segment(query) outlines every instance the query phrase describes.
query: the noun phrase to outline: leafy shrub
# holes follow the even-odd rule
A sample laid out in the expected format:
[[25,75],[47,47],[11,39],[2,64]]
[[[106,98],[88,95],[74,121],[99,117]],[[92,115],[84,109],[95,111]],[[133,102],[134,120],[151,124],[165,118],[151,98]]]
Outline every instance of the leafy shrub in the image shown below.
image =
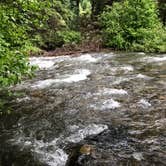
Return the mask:
[[28,61],[26,56],[27,54],[26,50],[22,50],[22,46],[27,44],[30,43],[27,37],[27,34],[25,30],[26,28],[18,24],[18,20],[16,19],[20,16],[16,14],[17,12],[18,11],[14,12],[10,6],[11,5],[7,5],[1,4],[0,9],[0,16],[1,20],[0,25],[0,88],[2,88],[11,85],[11,84],[15,84],[20,81],[24,74],[25,75],[31,75],[32,67],[28,66]]
[[[36,12],[34,9],[33,14],[36,15],[37,20],[33,20],[31,17],[32,23],[32,29],[30,32],[30,34],[34,36],[33,41],[33,43],[37,44],[37,46],[38,46],[45,49],[54,49],[58,46],[55,41],[57,31],[58,31],[61,29],[70,29],[71,26],[73,26],[72,22],[74,18],[74,14],[68,7],[61,3],[61,1],[57,0],[53,0],[53,2],[51,1],[43,1],[44,5],[44,7],[39,7],[39,11]],[[37,23],[34,28],[34,21],[37,22]],[[38,7],[41,2],[38,1]]]
[[89,17],[91,14],[91,7],[92,9],[91,2],[88,0],[82,0],[79,7],[80,12],[80,16],[88,15]]
[[26,75],[31,76],[32,74],[32,67],[29,66],[28,61],[26,57],[24,52],[22,52],[15,50],[9,50],[8,48],[4,47],[1,44],[0,57],[0,88],[2,88],[8,86],[12,84],[16,84],[17,82],[21,81],[22,77]]
[[118,3],[114,3],[112,7],[111,8],[107,8],[101,15],[99,19],[102,29],[103,34],[103,38],[105,45],[109,47],[113,47],[119,49],[131,50],[136,51],[148,51],[152,52],[157,51],[162,52],[166,51],[166,43],[165,45],[166,37],[166,32],[162,26],[159,19],[158,18],[158,13],[156,3],[152,0],[144,0],[140,1],[136,0],[137,1],[129,0],[125,0],[124,2]]
[[[72,25],[71,21],[73,20],[74,14],[59,0],[44,0],[42,1],[38,0],[28,1],[18,0],[14,1],[8,0],[0,1],[0,17],[1,21],[0,22],[0,88],[8,86],[12,84],[15,84],[21,80],[23,76],[29,75],[30,77],[32,74],[32,67],[29,66],[28,62],[27,53],[30,51],[38,51],[36,47],[42,47],[45,42],[46,38],[48,42],[52,40],[54,42],[52,39],[52,34],[54,34],[53,36],[57,36],[57,31],[60,29],[69,29],[69,26]],[[61,36],[62,40],[64,43],[70,40],[76,41],[78,37],[76,33],[72,32],[67,38],[65,34]]]
[[55,49],[56,47],[60,47],[66,44],[75,44],[79,43],[81,39],[81,35],[80,32],[78,32],[70,30],[65,30],[63,31],[59,31],[55,32],[53,31],[49,33],[49,36],[45,36],[45,39],[43,43],[42,42],[42,47],[46,49]]
[[72,31],[58,31],[57,34],[57,39],[59,39],[59,41],[63,44],[75,43],[73,44],[78,43],[79,43],[81,39],[81,35],[80,32]]

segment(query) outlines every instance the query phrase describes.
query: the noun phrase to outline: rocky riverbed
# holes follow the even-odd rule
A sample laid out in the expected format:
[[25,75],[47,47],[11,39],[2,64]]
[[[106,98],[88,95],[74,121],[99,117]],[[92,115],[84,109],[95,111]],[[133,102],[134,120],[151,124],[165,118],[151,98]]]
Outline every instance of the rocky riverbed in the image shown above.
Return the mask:
[[166,163],[166,54],[129,53],[114,52],[110,53],[100,53],[82,54],[78,56],[42,57],[34,57],[30,58],[30,65],[39,65],[39,70],[35,73],[35,77],[30,80],[26,80],[21,83],[11,88],[13,92],[20,94],[18,97],[12,99],[6,104],[4,109],[10,108],[13,112],[8,115],[1,115],[0,120],[0,166],[68,166],[164,166]]

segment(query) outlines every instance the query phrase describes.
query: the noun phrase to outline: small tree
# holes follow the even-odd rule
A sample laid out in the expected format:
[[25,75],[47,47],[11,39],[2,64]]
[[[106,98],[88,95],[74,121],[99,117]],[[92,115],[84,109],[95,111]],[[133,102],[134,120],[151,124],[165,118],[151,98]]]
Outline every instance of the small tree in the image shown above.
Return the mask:
[[165,42],[166,44],[166,33],[162,26],[158,17],[157,3],[152,0],[124,0],[124,2],[116,3],[113,4],[113,6],[108,8],[101,14],[100,19],[101,27],[102,25],[103,38],[106,46],[113,47],[118,49],[122,49],[140,51],[166,51],[166,49],[163,43]]

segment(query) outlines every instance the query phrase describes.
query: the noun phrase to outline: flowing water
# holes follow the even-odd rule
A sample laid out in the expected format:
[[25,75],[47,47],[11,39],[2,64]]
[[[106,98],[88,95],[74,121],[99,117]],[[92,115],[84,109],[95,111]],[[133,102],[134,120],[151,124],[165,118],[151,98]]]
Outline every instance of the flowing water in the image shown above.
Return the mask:
[[12,113],[8,115],[1,115],[0,120],[0,166],[85,166],[162,166],[166,165],[166,55],[162,54],[150,55],[142,53],[118,53],[100,53],[84,54],[77,56],[45,57],[34,57],[29,60],[32,65],[38,65],[40,70],[35,73],[36,76],[31,80],[26,80],[22,83],[11,88],[15,93],[19,92],[17,97],[11,99],[5,105],[5,109],[11,109]]

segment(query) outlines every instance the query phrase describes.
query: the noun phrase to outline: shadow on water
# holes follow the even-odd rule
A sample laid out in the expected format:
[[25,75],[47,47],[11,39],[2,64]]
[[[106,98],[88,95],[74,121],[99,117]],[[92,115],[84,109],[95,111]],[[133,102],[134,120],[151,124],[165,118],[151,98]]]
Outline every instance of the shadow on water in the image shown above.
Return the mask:
[[[12,110],[11,114],[2,114],[0,117],[0,166],[93,166],[150,166],[164,166],[166,162],[166,63],[166,55],[147,55],[143,53],[94,53],[77,56],[45,57],[38,57],[30,59],[31,64],[38,64],[40,68],[36,73],[36,77],[31,80],[27,80],[20,84],[10,88],[12,91],[21,95],[5,99],[4,110]],[[6,95],[1,95],[2,98]]]

